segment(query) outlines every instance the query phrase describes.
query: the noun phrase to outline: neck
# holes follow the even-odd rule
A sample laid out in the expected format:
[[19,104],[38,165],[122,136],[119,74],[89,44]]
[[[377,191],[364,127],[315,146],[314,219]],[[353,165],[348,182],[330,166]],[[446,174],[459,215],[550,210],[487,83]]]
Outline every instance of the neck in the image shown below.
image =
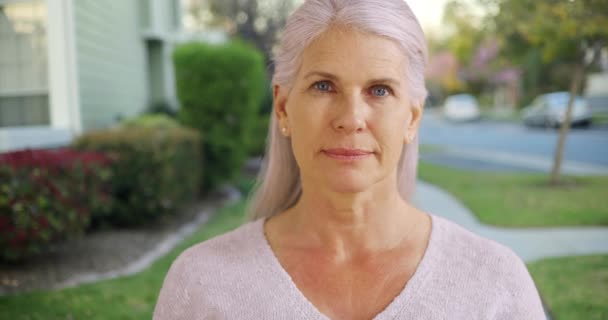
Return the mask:
[[340,260],[346,260],[358,256],[371,254],[395,248],[403,243],[414,229],[414,208],[408,205],[400,196],[392,180],[384,183],[380,183],[363,192],[351,193],[338,193],[307,186],[303,182],[303,193],[297,204],[286,212],[292,222],[290,227],[292,235],[296,235],[308,245],[318,248]]

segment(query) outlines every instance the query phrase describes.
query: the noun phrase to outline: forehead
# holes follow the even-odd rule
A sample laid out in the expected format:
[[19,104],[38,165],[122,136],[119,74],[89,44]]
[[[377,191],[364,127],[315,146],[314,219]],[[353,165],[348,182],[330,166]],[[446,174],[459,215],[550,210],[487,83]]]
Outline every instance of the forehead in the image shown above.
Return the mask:
[[357,78],[380,77],[392,77],[401,80],[405,78],[405,69],[407,65],[407,60],[403,51],[395,41],[379,36],[350,29],[336,28],[331,28],[305,48],[302,55],[302,62],[300,75],[305,74],[309,71],[320,71],[334,74],[340,77]]

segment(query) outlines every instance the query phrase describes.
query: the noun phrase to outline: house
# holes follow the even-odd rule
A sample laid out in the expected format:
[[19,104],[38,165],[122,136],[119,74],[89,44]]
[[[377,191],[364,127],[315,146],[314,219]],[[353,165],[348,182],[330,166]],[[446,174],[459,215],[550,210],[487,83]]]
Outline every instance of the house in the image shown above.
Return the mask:
[[85,131],[109,127],[121,119],[135,115],[152,105],[162,103],[172,107],[177,105],[171,57],[171,52],[181,31],[182,3],[178,0],[0,0],[0,152],[25,148],[50,147],[65,145],[75,136]]

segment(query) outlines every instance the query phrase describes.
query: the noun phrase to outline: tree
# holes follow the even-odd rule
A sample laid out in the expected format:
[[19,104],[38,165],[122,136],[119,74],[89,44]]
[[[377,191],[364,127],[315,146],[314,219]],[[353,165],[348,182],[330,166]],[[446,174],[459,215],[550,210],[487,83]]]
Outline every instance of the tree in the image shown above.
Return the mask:
[[561,167],[566,138],[569,131],[574,99],[580,93],[585,76],[590,67],[598,60],[601,49],[607,44],[608,36],[608,7],[604,0],[549,0],[539,1],[517,0],[481,0],[486,6],[496,8],[494,27],[494,32],[503,39],[508,52],[521,61],[528,59],[536,54],[544,62],[558,62],[563,65],[568,65],[572,75],[569,86],[570,96],[564,122],[560,130],[550,181],[552,185],[559,184]]
[[472,9],[468,2],[461,0],[450,0],[445,6],[443,19],[443,24],[449,29],[450,35],[445,42],[445,47],[457,57],[461,66],[469,65],[476,49],[481,42],[484,36],[483,31],[477,18],[472,13]]
[[[539,19],[538,2],[518,0],[477,0],[485,6],[487,14],[483,24],[487,33],[492,35],[500,43],[500,59],[505,66],[514,66],[523,71],[522,76],[521,89],[522,93],[518,106],[523,107],[539,94],[545,92],[566,90],[570,85],[569,77],[564,77],[563,74],[572,74],[572,54],[567,50],[558,50],[550,57],[544,56],[542,45],[532,42],[530,38],[530,24],[535,20]],[[546,19],[541,16],[541,20]]]
[[551,174],[550,183],[554,185],[559,183],[562,161],[566,138],[569,131],[572,112],[575,97],[580,93],[587,70],[598,59],[601,48],[606,45],[608,37],[608,7],[603,0],[572,0],[570,1],[546,1],[538,4],[535,19],[529,21],[530,27],[529,37],[531,42],[541,45],[544,59],[550,59],[562,52],[569,56],[574,69],[570,87],[570,97],[564,123],[561,127],[552,170]]
[[302,0],[206,0],[204,6],[200,0],[191,0],[190,12],[190,16],[202,23],[221,27],[232,34],[236,34],[246,41],[251,42],[264,53],[265,57],[266,63],[270,61],[272,49],[279,31],[284,25],[288,16],[295,8],[295,6]]
[[443,96],[461,92],[470,91],[469,84],[466,80],[464,68],[470,63],[474,51],[480,42],[481,34],[475,19],[476,18],[471,12],[469,3],[463,0],[449,0],[446,4],[442,21],[447,30],[444,30],[440,33],[427,32],[427,38],[431,56],[426,76],[429,88],[434,98],[441,99]]

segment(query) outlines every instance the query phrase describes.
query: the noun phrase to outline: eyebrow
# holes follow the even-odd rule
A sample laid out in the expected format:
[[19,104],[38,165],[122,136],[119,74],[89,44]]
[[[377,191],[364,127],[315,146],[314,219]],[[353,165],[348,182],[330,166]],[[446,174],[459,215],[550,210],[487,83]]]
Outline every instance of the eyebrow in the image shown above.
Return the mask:
[[[319,71],[311,71],[304,76],[304,80],[314,76],[318,76],[330,79],[335,81],[339,79],[337,76],[330,73]],[[383,78],[373,79],[368,82],[370,83],[390,83],[399,87],[400,83],[397,79],[386,77],[388,78]]]
[[337,80],[337,76],[334,75],[330,73],[318,71],[311,71],[304,76],[304,79],[307,79],[313,76],[320,76],[326,78],[332,79],[333,80]]

